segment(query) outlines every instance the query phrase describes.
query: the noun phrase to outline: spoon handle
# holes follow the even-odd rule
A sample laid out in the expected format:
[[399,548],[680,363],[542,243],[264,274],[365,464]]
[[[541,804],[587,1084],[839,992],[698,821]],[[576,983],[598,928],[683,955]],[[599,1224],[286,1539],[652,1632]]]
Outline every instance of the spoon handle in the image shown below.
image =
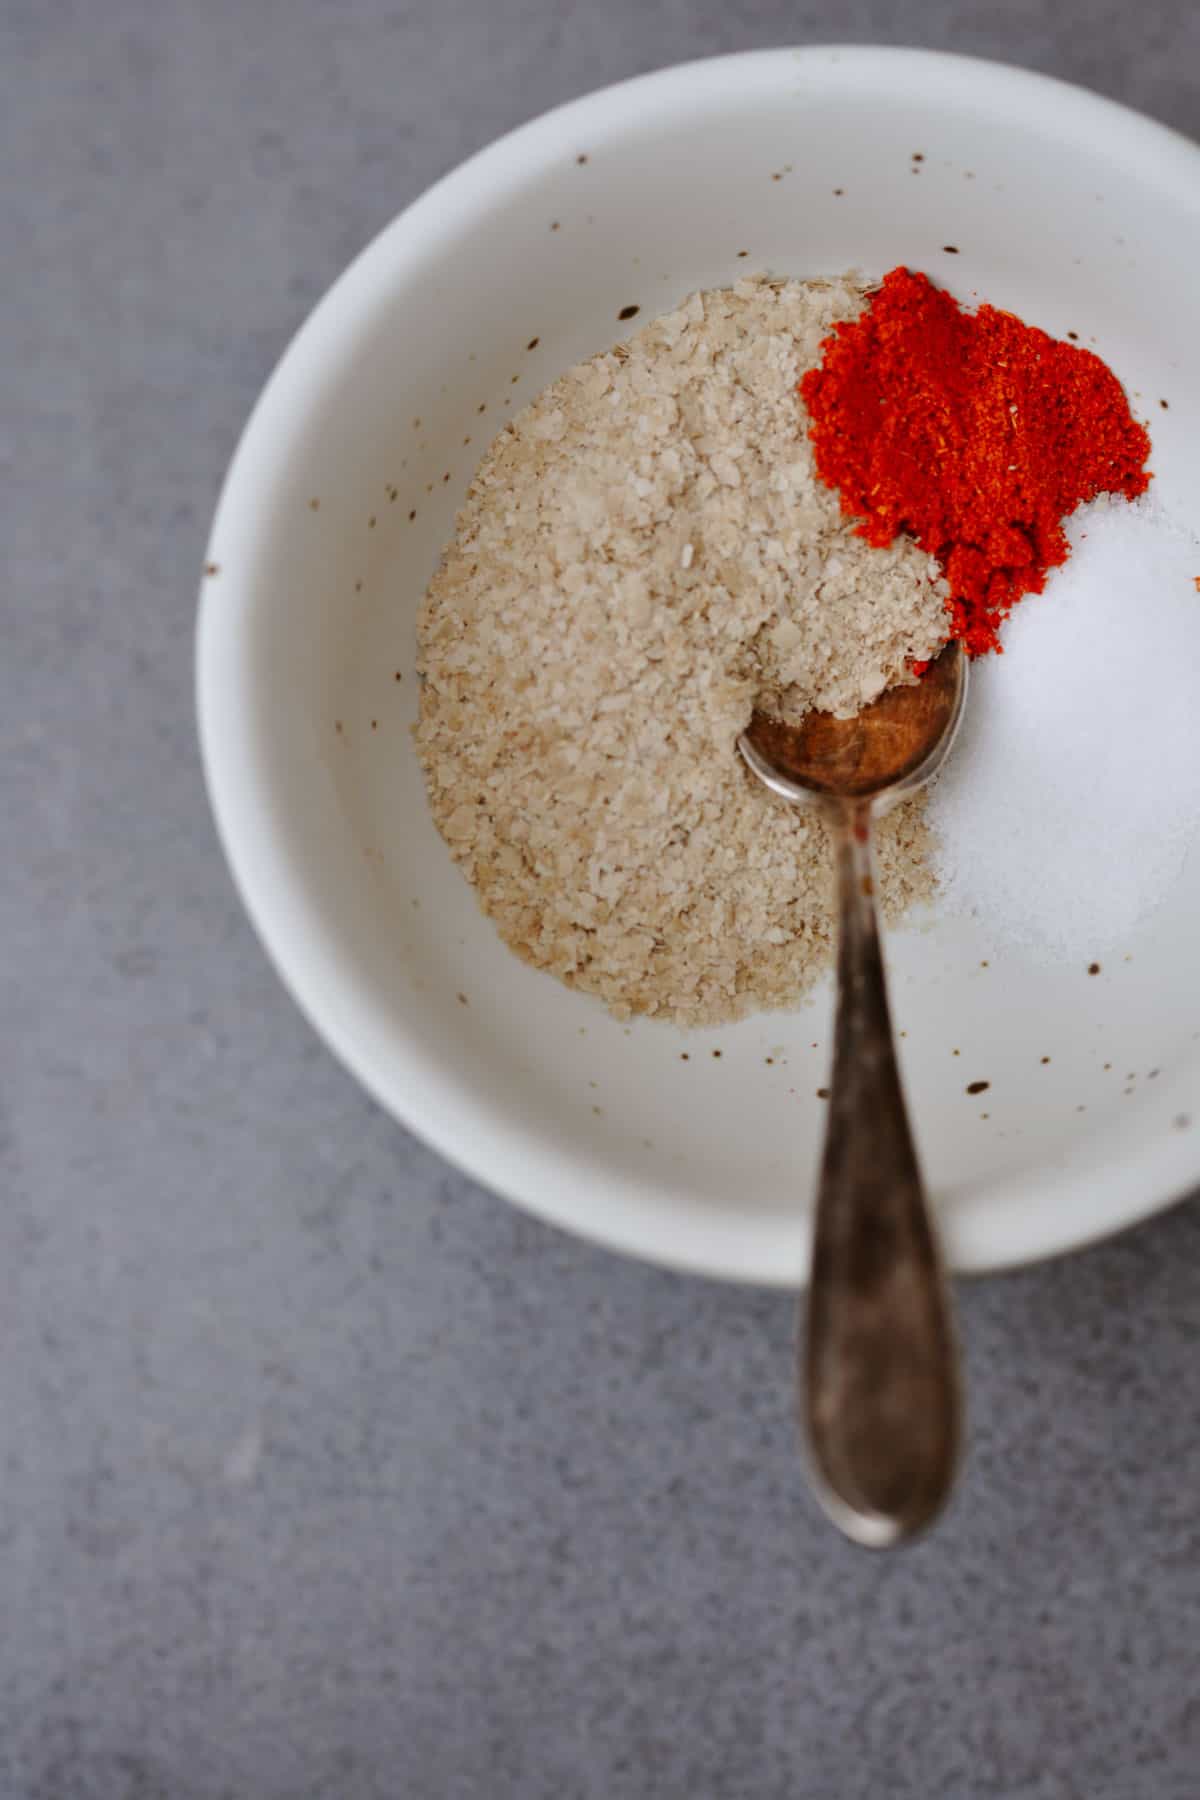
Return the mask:
[[854,1540],[879,1547],[899,1542],[929,1523],[944,1503],[953,1481],[959,1440],[960,1398],[957,1348],[946,1281],[910,1129],[894,1047],[874,895],[870,803],[844,800],[830,810],[837,857],[840,915],[836,1028],[829,1114],[817,1200],[802,1391],[819,1496],[833,1520]]

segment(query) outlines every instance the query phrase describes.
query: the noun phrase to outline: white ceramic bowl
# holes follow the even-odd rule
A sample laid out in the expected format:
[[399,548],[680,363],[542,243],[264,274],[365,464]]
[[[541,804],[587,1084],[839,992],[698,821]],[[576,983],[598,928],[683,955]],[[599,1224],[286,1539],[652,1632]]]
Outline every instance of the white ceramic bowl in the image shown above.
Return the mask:
[[[643,1021],[626,1027],[505,951],[431,825],[412,745],[415,609],[481,451],[499,426],[561,370],[628,332],[618,313],[637,304],[641,323],[691,290],[762,269],[802,276],[907,264],[1097,348],[1126,382],[1153,429],[1160,494],[1194,522],[1200,483],[1200,358],[1194,326],[1200,279],[1200,151],[1169,131],[1089,94],[1010,68],[921,52],[822,48],[748,55],[675,68],[586,97],[511,134],[444,179],[375,240],[315,310],[268,383],[231,466],[213,528],[198,637],[200,731],[214,811],[244,901],[283,978],[317,1030],[380,1103],[455,1162],[530,1211],[605,1244],[690,1271],[788,1285],[804,1276],[809,1199],[822,1127],[830,1004],[828,986],[802,1010],[692,1035]],[[996,950],[985,930],[948,922],[896,934],[891,944],[893,997],[914,1118],[954,1264],[967,1270],[1013,1264],[1079,1245],[1152,1212],[1200,1179],[1200,858],[1181,890],[1094,978],[1086,942],[1070,966],[1049,970]]]

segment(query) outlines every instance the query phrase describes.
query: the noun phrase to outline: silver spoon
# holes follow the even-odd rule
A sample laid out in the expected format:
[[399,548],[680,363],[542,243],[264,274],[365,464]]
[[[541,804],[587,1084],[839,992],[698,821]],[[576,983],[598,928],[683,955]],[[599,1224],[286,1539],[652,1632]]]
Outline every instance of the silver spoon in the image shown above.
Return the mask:
[[772,791],[795,804],[820,807],[834,836],[840,916],[835,1039],[828,1121],[817,1196],[801,1396],[817,1494],[832,1520],[853,1540],[872,1547],[887,1547],[913,1535],[934,1519],[950,1492],[957,1462],[961,1409],[957,1343],[937,1236],[924,1191],[895,1054],[877,919],[871,845],[871,821],[929,781],[949,752],[965,703],[968,665],[958,643],[945,648],[918,684],[890,690],[850,721],[811,713],[796,728],[755,713],[738,746],[748,766]]

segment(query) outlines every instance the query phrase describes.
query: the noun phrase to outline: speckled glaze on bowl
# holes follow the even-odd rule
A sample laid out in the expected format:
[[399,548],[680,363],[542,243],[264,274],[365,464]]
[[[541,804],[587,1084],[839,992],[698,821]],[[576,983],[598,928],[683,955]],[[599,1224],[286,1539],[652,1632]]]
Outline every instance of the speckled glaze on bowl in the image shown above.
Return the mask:
[[[213,526],[199,625],[198,684],[202,747],[217,822],[243,899],[279,971],[317,1030],[383,1106],[472,1174],[538,1215],[613,1247],[679,1268],[764,1283],[794,1284],[805,1275],[810,1194],[823,1121],[830,991],[798,1010],[699,1035],[608,1018],[595,1003],[522,966],[502,947],[431,825],[411,742],[415,609],[479,456],[496,429],[554,376],[692,290],[762,269],[803,276],[908,264],[1098,349],[1125,381],[1153,432],[1160,494],[1194,523],[1200,483],[1200,366],[1191,303],[1200,286],[1200,150],[1163,128],[1091,95],[1019,70],[919,51],[819,48],[756,54],[676,68],[587,97],[506,137],[442,181],[377,238],[318,306],[272,376],[236,452]],[[915,1120],[953,1262],[964,1270],[1015,1264],[1083,1244],[1150,1213],[1200,1180],[1200,858],[1146,929],[1092,975],[1092,947],[1054,970],[996,951],[983,924],[937,921],[896,934],[891,945],[894,1004]]]

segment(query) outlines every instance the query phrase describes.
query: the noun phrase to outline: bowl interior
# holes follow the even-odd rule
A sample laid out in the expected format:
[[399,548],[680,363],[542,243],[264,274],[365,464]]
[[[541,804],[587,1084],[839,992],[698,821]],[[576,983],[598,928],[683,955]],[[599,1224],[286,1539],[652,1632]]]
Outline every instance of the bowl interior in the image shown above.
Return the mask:
[[[505,951],[431,825],[412,745],[415,610],[478,458],[495,432],[551,378],[691,291],[753,272],[878,274],[901,261],[1097,349],[1124,380],[1152,432],[1159,493],[1194,525],[1200,471],[1200,365],[1189,301],[1200,285],[1200,153],[1166,132],[1089,96],[1018,72],[920,53],[812,50],[698,64],[608,91],[538,121],[458,171],[383,234],[319,308],[274,376],[238,453],[214,529],[201,632],[201,723],[214,804],[236,876],[266,943],[310,1018],[385,1105],[493,1186],[563,1224],[638,1254],[717,1274],[791,1283],[804,1271],[807,1206],[823,1124],[830,987],[799,1010],[700,1034],[612,1018]],[[1188,1187],[1200,1169],[1200,960],[1193,953],[1200,859],[1148,926],[1089,975],[1093,946],[1056,968],[998,949],[984,924],[932,919],[895,934],[888,949],[902,1058],[927,1171],[959,1266],[999,1265],[1073,1245],[1138,1216]]]

